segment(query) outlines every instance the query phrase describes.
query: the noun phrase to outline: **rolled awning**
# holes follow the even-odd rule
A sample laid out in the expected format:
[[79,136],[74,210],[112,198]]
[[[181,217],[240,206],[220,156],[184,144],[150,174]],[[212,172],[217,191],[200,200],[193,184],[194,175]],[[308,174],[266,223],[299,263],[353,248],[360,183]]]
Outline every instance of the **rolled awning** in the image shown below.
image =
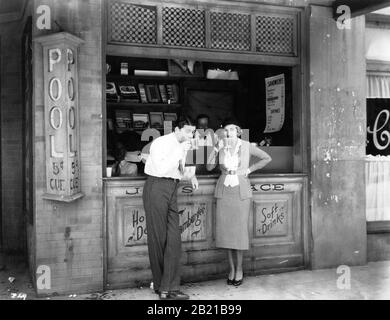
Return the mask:
[[376,72],[367,72],[366,82],[367,84],[367,98],[390,98],[390,73]]

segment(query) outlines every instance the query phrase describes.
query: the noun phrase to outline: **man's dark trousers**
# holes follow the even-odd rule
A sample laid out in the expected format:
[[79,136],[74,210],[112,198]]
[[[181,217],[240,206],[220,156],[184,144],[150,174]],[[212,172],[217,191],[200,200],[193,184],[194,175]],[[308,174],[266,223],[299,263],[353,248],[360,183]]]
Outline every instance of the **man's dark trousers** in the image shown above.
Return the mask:
[[149,257],[155,290],[166,291],[170,291],[179,290],[180,282],[180,274],[181,238],[179,223],[179,217],[177,205],[177,195],[178,181],[167,178],[160,178],[149,176],[145,183],[143,191],[143,201],[145,210]]

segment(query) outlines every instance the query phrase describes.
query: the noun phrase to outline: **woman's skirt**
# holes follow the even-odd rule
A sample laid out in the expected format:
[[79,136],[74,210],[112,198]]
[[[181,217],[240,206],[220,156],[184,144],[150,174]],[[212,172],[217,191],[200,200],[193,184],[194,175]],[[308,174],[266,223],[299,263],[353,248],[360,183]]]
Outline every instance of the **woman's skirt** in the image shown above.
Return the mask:
[[223,198],[217,198],[216,219],[216,246],[220,248],[225,248],[241,250],[249,250],[249,215],[251,199],[240,200],[239,186],[233,187],[228,187],[224,186],[223,194]]

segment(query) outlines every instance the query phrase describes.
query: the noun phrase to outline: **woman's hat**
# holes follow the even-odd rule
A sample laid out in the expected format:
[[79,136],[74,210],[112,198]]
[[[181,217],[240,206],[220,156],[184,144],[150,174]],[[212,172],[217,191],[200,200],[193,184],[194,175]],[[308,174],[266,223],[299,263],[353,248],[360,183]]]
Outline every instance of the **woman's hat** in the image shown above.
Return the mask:
[[228,125],[235,125],[241,128],[241,124],[237,119],[233,117],[228,117],[230,118],[226,118],[223,122],[222,127],[226,127]]

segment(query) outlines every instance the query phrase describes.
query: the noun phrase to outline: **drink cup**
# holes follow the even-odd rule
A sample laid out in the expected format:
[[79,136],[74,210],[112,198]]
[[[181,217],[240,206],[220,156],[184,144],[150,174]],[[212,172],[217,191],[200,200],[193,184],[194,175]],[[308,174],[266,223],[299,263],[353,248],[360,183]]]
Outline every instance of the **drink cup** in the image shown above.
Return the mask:
[[191,142],[191,149],[194,150],[198,149],[199,147],[199,140],[196,138],[194,138],[190,140]]
[[106,169],[106,173],[107,177],[111,177],[112,175],[112,168],[111,167],[107,167]]

